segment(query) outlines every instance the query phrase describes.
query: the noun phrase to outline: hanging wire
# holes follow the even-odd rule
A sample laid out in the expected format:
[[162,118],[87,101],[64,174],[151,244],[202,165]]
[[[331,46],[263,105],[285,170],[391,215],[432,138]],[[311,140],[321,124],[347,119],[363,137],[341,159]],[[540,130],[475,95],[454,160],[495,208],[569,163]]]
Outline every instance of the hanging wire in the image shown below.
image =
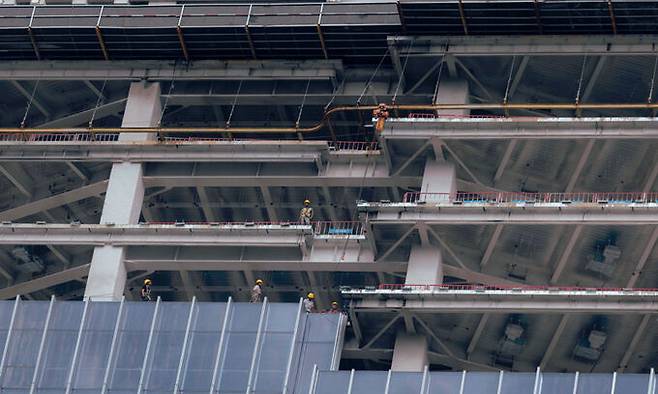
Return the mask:
[[654,83],[655,83],[656,72],[658,64],[658,53],[655,58],[653,69],[652,76],[650,84],[650,89],[648,97],[648,103],[651,103],[653,99],[654,87],[655,87]]
[[392,104],[395,105],[400,87],[403,79],[410,55],[411,49],[413,45],[413,39],[409,44],[409,45],[405,59],[398,81],[392,100]]
[[370,77],[366,85],[357,100],[356,103],[357,106],[361,104],[361,101],[363,97],[369,88],[374,78],[377,74],[383,63],[385,59],[388,55],[389,54],[389,50],[387,49],[382,57],[374,71]]
[[326,112],[333,103],[339,91],[343,89],[345,83],[345,79],[344,77],[339,86],[338,86],[334,89],[333,94],[329,101],[324,107],[324,112]]
[[104,96],[103,93],[107,83],[107,78],[103,83],[98,95],[96,103],[94,108],[92,114],[91,118],[87,126],[91,129],[93,125],[97,111],[102,101]]
[[305,103],[308,93],[311,80],[309,79],[307,82],[305,91],[300,107],[299,105],[299,110],[297,119],[295,123],[295,128],[299,128],[302,115]]
[[40,80],[37,80],[34,86],[27,105],[24,115],[20,124],[20,128],[25,128],[26,124],[27,117],[31,108],[36,92],[37,88],[39,84]]
[[504,105],[508,103],[509,94],[512,78],[514,69],[516,57],[516,55],[514,55],[512,59],[512,61],[509,74],[504,97],[503,101]]
[[583,62],[582,64],[581,71],[578,83],[578,88],[575,103],[578,104],[580,103],[580,96],[582,87],[582,83],[584,78],[584,74],[587,57],[587,55],[586,54],[583,58]]
[[432,104],[438,103],[437,102],[438,96],[438,92],[440,84],[441,78],[446,56],[447,54],[447,45],[441,58],[441,63],[440,63],[438,75],[434,91],[432,100]]
[[170,97],[174,88],[176,79],[176,69],[178,61],[175,61],[173,66],[172,77],[172,78],[164,104],[156,127],[160,127],[166,111]]
[[225,124],[225,126],[227,129],[231,126],[230,125],[238,99],[243,84],[243,80],[240,80],[234,99],[231,108],[228,118]]

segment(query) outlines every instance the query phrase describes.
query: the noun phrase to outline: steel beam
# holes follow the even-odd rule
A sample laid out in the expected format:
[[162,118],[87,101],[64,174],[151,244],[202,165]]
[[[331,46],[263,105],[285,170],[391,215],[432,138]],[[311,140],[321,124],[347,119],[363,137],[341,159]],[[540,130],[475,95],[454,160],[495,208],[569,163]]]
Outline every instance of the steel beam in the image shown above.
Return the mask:
[[0,166],[0,172],[17,188],[20,193],[29,198],[31,198],[33,194],[33,186],[34,182],[30,175],[17,163],[2,163]]
[[558,282],[562,272],[563,271],[580,236],[584,227],[585,226],[579,225],[574,229],[564,250],[558,262],[550,279],[550,284],[555,284]]
[[637,346],[641,338],[644,334],[649,323],[653,316],[647,314],[642,317],[642,319],[636,329],[635,332],[618,365],[617,372],[624,372],[628,368],[628,364],[632,356],[635,352]]
[[252,246],[300,246],[304,244],[304,237],[312,232],[310,226],[292,225],[288,226],[274,225],[188,225],[184,226],[170,225],[123,225],[105,224],[101,225],[29,224],[0,224],[0,244],[47,245],[86,245],[103,246],[112,245],[117,246],[140,245],[173,245],[208,246],[229,245]]
[[550,360],[551,356],[557,345],[562,336],[562,334],[567,325],[569,318],[569,314],[564,314],[561,318],[557,328],[553,334],[552,334],[550,342],[543,355],[538,369],[544,369]]
[[480,319],[476,328],[473,335],[470,340],[466,351],[467,358],[470,358],[471,354],[474,352],[478,342],[483,332],[490,315],[485,312]]
[[57,194],[34,201],[28,203],[23,205],[0,212],[0,220],[10,221],[18,219],[42,212],[47,210],[99,195],[106,191],[108,181],[104,180],[62,193]]
[[28,61],[5,61],[0,64],[0,79],[13,81],[22,80],[79,80],[83,81],[96,80],[152,81],[187,80],[304,80],[327,80],[336,78],[338,72],[342,72],[342,63],[336,60],[282,61],[277,60],[261,61],[226,61],[212,60],[191,62],[184,67],[174,67],[173,63],[149,60],[136,60],[134,61],[42,61],[38,62]]
[[415,42],[409,56],[426,56],[433,57],[442,55],[447,51],[454,56],[458,57],[477,56],[503,56],[507,57],[512,55],[553,56],[591,55],[610,56],[655,56],[654,44],[658,39],[657,35],[642,35],[635,37],[627,35],[565,35],[561,36],[551,35],[528,35],[524,36],[452,36],[448,37],[420,36],[411,37],[403,36],[388,37],[389,41],[393,41],[398,48],[406,48],[410,39]]
[[33,97],[33,92],[30,92],[22,86],[22,84],[15,80],[10,80],[11,85],[22,95],[35,107],[39,110],[45,118],[50,118],[51,114],[50,110],[47,109],[40,101]]
[[581,118],[565,117],[538,117],[534,118],[522,117],[476,118],[439,118],[392,118],[387,120],[381,137],[386,140],[439,138],[443,140],[458,139],[564,139],[568,140],[579,139],[658,139],[658,119],[650,117],[585,117]]
[[622,206],[598,206],[594,205],[590,207],[546,207],[542,208],[525,206],[509,207],[500,207],[475,204],[469,207],[448,205],[436,206],[409,206],[409,204],[390,204],[377,206],[377,204],[362,203],[358,205],[360,210],[370,212],[370,222],[374,224],[394,224],[405,225],[423,223],[432,225],[447,224],[540,224],[544,225],[561,224],[606,225],[649,225],[658,224],[658,206],[654,204],[646,204]]
[[80,266],[68,269],[55,273],[46,275],[42,277],[23,282],[7,287],[0,289],[0,299],[7,299],[15,297],[17,295],[25,295],[54,286],[76,280],[81,280],[88,275],[90,266],[90,264],[85,264]]
[[650,236],[645,246],[633,272],[626,286],[630,288],[635,286],[655,246],[658,239],[658,226],[656,226]]

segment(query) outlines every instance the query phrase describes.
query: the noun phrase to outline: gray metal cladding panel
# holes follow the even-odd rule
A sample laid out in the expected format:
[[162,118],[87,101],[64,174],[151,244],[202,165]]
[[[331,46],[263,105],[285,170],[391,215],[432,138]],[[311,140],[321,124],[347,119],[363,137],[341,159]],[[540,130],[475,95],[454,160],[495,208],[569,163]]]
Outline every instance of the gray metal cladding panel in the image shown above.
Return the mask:
[[120,325],[117,337],[116,347],[114,356],[110,366],[111,373],[109,377],[109,388],[112,392],[124,390],[137,390],[140,375],[149,335],[150,329],[155,308],[153,304],[147,303],[125,303],[122,315],[119,317],[120,321]]
[[84,304],[80,302],[57,302],[53,304],[52,313],[45,340],[36,382],[39,393],[43,390],[58,390],[61,392],[66,389],[68,375],[73,357],[76,342],[84,308]]
[[464,394],[496,394],[499,377],[497,374],[484,372],[470,372],[466,374],[466,379],[464,385]]
[[152,335],[152,344],[146,367],[144,385],[148,392],[161,390],[165,391],[169,388],[174,387],[178,366],[183,349],[183,345],[191,304],[186,302],[169,302],[161,304]]
[[321,371],[318,375],[317,389],[315,394],[333,394],[348,393],[351,371],[338,371],[334,372],[326,371]]
[[262,5],[255,5],[252,7],[249,19],[249,27],[261,25],[266,26],[316,26],[319,20],[320,8],[319,4],[312,5],[298,5],[292,6],[278,5],[274,6]]
[[61,27],[65,28],[82,27],[93,29],[96,25],[101,11],[101,7],[93,6],[75,7],[50,6],[46,7],[36,7],[32,24],[32,28],[47,27]]
[[2,17],[0,20],[0,29],[27,28],[29,25],[33,9],[33,7],[23,7],[9,6],[7,7],[0,7],[0,16]]
[[384,371],[360,371],[354,375],[352,393],[373,393],[371,394],[380,393],[384,393],[385,391],[388,372]]
[[76,393],[86,390],[97,392],[101,389],[109,355],[115,326],[118,316],[120,306],[118,302],[92,302],[89,307],[84,329],[81,336],[78,362],[74,365],[73,386]]
[[388,394],[397,394],[420,393],[422,383],[423,373],[409,372],[392,372],[390,381]]
[[182,8],[179,6],[116,6],[114,7],[105,7],[100,22],[101,27],[147,28],[160,28],[167,27],[174,28],[177,26]]
[[565,393],[572,392],[574,384],[575,378],[574,374],[546,373],[542,373],[541,380],[542,394],[561,394]]
[[[612,374],[595,373],[590,374],[584,374],[579,377],[577,394],[587,394],[610,393],[612,386]],[[624,386],[619,386],[620,391]]]
[[4,349],[11,320],[12,312],[14,308],[15,301],[0,301],[0,353],[1,355]]
[[37,359],[43,331],[45,326],[49,303],[45,302],[41,303],[37,302],[20,302],[17,311],[15,319],[11,338],[7,348],[6,358],[4,368],[0,373],[2,373],[2,379],[0,382],[0,386],[3,390],[8,389],[29,389],[32,379]]
[[429,387],[431,393],[453,394],[458,394],[462,378],[462,372],[437,372],[435,373],[430,373],[429,380]]
[[351,4],[347,4],[325,3],[322,14],[321,25],[391,25],[396,26],[402,24],[395,3]]
[[503,381],[501,387],[501,394],[532,394],[534,389],[534,385],[536,374],[532,373],[505,373],[503,377]]
[[214,6],[192,5],[186,5],[183,14],[181,21],[181,27],[227,27],[240,26],[244,27],[246,25],[249,12],[249,5]]
[[643,374],[617,374],[616,387],[624,388],[623,394],[646,394],[649,383],[650,376]]

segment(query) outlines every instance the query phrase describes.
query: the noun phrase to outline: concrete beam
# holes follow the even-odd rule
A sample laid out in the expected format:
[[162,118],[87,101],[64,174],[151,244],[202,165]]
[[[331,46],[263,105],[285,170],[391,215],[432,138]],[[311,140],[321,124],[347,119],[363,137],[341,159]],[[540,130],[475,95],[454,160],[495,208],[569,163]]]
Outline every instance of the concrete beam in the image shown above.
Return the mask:
[[17,163],[2,163],[0,166],[0,172],[17,188],[20,193],[29,198],[31,198],[33,193],[33,184],[34,182],[31,176]]

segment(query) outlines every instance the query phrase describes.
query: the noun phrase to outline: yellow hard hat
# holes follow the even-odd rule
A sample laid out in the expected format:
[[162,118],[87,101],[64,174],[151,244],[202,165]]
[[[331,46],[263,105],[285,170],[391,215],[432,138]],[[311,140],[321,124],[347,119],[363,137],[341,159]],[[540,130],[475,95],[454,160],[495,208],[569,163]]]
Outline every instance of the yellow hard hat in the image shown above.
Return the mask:
[[334,301],[330,304],[333,306],[337,306],[339,304],[335,301]]
[[255,283],[258,285],[261,285],[265,282],[261,279],[257,279]]
[[307,199],[305,201],[304,199],[304,204],[311,204],[311,201]]
[[307,298],[312,299],[316,298],[315,297],[315,294],[313,292],[309,292],[307,296]]
[[144,284],[147,285],[151,285],[152,283],[152,281],[151,280],[147,278],[147,279],[144,280]]

